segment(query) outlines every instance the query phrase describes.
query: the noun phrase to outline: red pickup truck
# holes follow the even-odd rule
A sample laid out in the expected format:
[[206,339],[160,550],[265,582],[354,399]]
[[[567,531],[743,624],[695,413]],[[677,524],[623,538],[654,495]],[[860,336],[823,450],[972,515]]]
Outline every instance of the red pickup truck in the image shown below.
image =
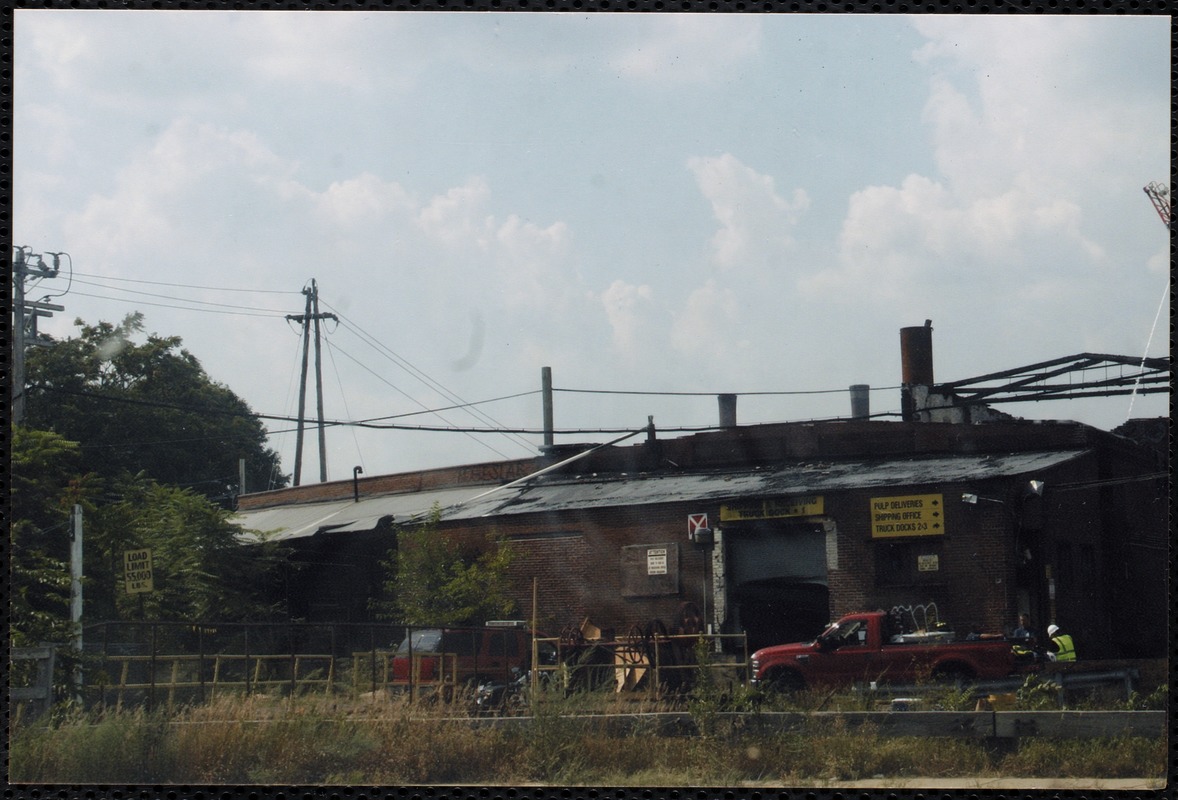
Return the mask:
[[[392,684],[409,686],[477,684],[485,680],[509,681],[517,672],[530,669],[532,652],[532,634],[521,621],[498,621],[476,628],[424,628],[415,630],[401,642],[392,658]],[[538,642],[541,663],[555,663],[555,649],[550,642]]]
[[981,638],[969,641],[955,640],[953,634],[937,631],[923,631],[904,634],[892,630],[886,611],[849,614],[831,625],[813,641],[772,646],[756,651],[751,658],[753,684],[779,690],[795,690],[817,686],[839,686],[875,682],[902,683],[928,679],[998,679],[1025,671],[1030,663],[1015,653],[1012,641],[999,638]]

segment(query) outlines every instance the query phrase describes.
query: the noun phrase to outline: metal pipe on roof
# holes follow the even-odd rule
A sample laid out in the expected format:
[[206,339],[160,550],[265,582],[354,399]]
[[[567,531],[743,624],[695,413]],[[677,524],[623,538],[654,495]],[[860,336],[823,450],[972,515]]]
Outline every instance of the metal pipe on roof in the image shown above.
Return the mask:
[[719,416],[719,426],[724,429],[737,427],[737,394],[718,394]]
[[552,377],[551,367],[544,366],[542,370],[543,421],[543,441],[544,447],[552,447],[554,443],[554,415]]
[[849,387],[851,403],[851,416],[855,419],[864,419],[869,418],[870,414],[870,397],[869,399],[870,386],[865,384],[854,384]]

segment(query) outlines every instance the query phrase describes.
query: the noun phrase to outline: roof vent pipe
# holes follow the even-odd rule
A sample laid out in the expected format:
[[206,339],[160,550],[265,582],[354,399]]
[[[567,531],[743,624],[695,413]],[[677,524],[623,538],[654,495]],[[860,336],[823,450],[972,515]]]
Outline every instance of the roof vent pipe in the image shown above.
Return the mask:
[[919,327],[908,327],[900,329],[902,366],[901,408],[904,421],[916,421],[918,409],[912,393],[912,386],[932,386],[933,380],[932,329],[931,320],[926,320],[924,325]]
[[736,428],[737,424],[737,414],[736,410],[737,402],[737,394],[718,394],[719,416],[719,424],[722,429]]
[[870,386],[866,384],[854,384],[849,387],[851,404],[851,415],[853,419],[867,419],[870,415],[870,402],[869,398]]
[[554,426],[552,372],[551,367],[545,366],[542,370],[543,433],[543,447],[548,448],[554,447]]

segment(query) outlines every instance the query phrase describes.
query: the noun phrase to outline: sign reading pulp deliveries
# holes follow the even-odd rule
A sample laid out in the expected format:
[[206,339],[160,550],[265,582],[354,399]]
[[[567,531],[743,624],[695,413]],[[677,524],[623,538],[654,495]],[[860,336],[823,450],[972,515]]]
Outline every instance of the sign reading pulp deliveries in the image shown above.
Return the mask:
[[871,498],[871,515],[872,537],[877,538],[941,535],[945,533],[943,511],[944,507],[943,498],[940,494]]
[[809,495],[744,502],[721,506],[720,517],[722,522],[733,521],[822,515],[824,511],[824,497],[820,495]]
[[152,552],[149,548],[124,551],[124,575],[126,591],[130,594],[149,592],[154,591],[153,581]]

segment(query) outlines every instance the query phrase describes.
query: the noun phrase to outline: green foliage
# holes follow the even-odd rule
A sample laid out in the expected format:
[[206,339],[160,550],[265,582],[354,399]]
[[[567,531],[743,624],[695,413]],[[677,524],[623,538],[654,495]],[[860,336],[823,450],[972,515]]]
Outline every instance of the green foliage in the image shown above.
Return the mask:
[[28,646],[43,642],[67,642],[73,636],[69,621],[70,595],[70,575],[71,511],[75,503],[89,509],[95,489],[93,476],[78,476],[79,446],[54,433],[17,428],[13,430],[12,447],[10,550],[10,635],[13,646]]
[[[87,570],[93,590],[89,617],[97,619],[145,619],[203,621],[231,621],[271,617],[276,610],[268,604],[265,589],[276,584],[284,553],[272,544],[244,545],[237,539],[241,529],[228,521],[229,513],[191,490],[164,485],[137,475],[119,481],[114,488],[119,499],[98,509],[88,542],[92,553]],[[122,584],[124,551],[142,548],[152,550],[153,592],[129,595]]]
[[480,552],[462,547],[445,531],[440,528],[441,510],[436,504],[426,521],[418,525],[398,528],[396,537],[397,547],[382,564],[390,576],[383,584],[384,597],[374,601],[372,607],[378,617],[415,625],[471,625],[511,615],[515,605],[507,594],[507,573],[513,554],[506,540],[495,540],[487,550]]
[[29,351],[27,365],[28,393],[26,426],[55,432],[82,445],[80,469],[110,477],[142,472],[161,483],[190,487],[211,498],[223,499],[238,482],[238,460],[245,457],[248,488],[281,488],[287,480],[279,471],[278,455],[266,447],[266,430],[247,405],[228,388],[211,380],[195,357],[182,347],[182,339],[151,334],[140,344],[133,339],[144,330],[142,314],[135,313],[116,326],[103,321],[93,327],[77,320],[81,335]]
[[1053,682],[1047,681],[1034,674],[1028,674],[1025,679],[1023,685],[1016,691],[1016,706],[1021,710],[1051,710],[1059,708],[1059,686]]
[[[193,491],[160,484],[140,474],[103,483],[96,475],[79,473],[79,446],[55,433],[18,427],[13,431],[12,522],[10,527],[11,581],[10,635],[13,646],[26,646],[42,642],[68,642],[73,634],[70,622],[70,514],[75,503],[83,508],[84,622],[115,619],[231,620],[269,615],[271,608],[260,598],[266,588],[273,585],[284,559],[275,545],[243,545],[237,539],[240,529],[228,522],[228,513]],[[139,548],[153,549],[155,592],[142,595],[143,605],[125,592],[122,577],[124,551]]]

